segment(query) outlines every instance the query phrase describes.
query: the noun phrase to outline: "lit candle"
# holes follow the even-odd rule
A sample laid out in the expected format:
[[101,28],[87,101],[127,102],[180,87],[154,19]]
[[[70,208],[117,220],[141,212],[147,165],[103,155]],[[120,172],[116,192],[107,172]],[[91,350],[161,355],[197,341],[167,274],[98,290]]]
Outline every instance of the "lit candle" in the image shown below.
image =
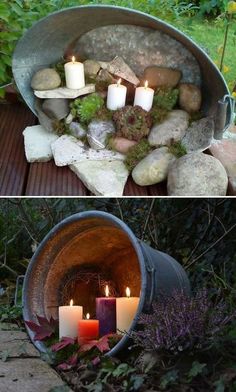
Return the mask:
[[134,106],[139,106],[143,108],[144,110],[149,111],[151,110],[153,103],[154,94],[154,90],[148,87],[148,81],[146,81],[144,87],[140,87],[136,88],[134,103]]
[[69,306],[60,306],[59,309],[59,335],[60,339],[63,337],[69,337],[73,338],[77,337],[77,333],[78,321],[82,319],[83,311],[83,307],[81,306],[73,306],[73,300],[71,300]]
[[109,296],[109,288],[106,284],[105,293],[106,297],[96,298],[96,317],[99,321],[100,325],[99,328],[99,332],[100,336],[103,336],[107,334],[114,333],[116,332],[116,298],[110,297]]
[[126,102],[127,87],[121,84],[121,80],[120,78],[116,84],[112,84],[108,86],[107,103],[107,108],[110,110],[116,110],[121,108],[125,106]]
[[84,87],[85,85],[84,66],[82,63],[75,61],[75,57],[73,55],[72,60],[72,61],[67,63],[64,65],[65,73],[66,84],[67,88],[74,89],[80,89]]
[[116,299],[116,306],[117,328],[117,333],[123,333],[129,330],[130,327],[136,314],[139,302],[139,297],[130,297],[130,290],[127,286],[126,291],[126,297],[121,297]]
[[94,319],[90,319],[90,316],[88,312],[86,315],[86,319],[82,320],[79,320],[78,325],[78,342],[79,344],[83,344],[90,340],[98,339],[99,335],[99,321]]

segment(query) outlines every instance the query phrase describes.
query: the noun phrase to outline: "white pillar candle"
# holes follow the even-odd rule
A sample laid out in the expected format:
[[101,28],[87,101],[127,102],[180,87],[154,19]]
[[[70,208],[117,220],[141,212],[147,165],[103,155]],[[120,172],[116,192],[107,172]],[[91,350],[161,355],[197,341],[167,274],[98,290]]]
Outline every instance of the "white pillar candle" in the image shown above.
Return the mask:
[[84,65],[82,63],[78,62],[75,61],[75,57],[73,55],[72,60],[72,61],[67,63],[64,65],[65,73],[66,84],[67,88],[72,89],[80,89],[84,87],[85,85]]
[[140,87],[136,88],[134,103],[134,106],[141,106],[144,110],[149,111],[151,110],[153,103],[154,94],[154,90],[148,87],[148,82],[146,81],[144,87]]
[[130,297],[130,290],[127,286],[126,293],[126,297],[121,297],[116,299],[116,306],[117,328],[117,333],[124,333],[128,331],[131,325],[136,314],[139,302],[139,297]]
[[82,320],[83,316],[83,307],[81,306],[73,306],[73,300],[71,300],[69,306],[60,306],[59,309],[59,338],[66,337],[76,338],[78,334],[78,324],[79,320]]
[[121,108],[125,106],[126,102],[127,88],[126,86],[121,85],[121,79],[116,83],[118,84],[112,84],[108,86],[107,103],[107,108],[110,110],[116,110]]

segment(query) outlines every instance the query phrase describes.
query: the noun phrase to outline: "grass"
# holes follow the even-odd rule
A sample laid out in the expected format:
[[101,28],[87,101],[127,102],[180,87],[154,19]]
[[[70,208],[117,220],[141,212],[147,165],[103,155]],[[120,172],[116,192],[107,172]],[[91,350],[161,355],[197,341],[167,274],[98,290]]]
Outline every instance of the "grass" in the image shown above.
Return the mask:
[[[189,36],[204,49],[206,50],[208,54],[217,66],[219,66],[221,57],[222,49],[224,38],[225,26],[223,20],[216,20],[210,22],[206,20],[198,20],[195,18],[189,19],[185,18],[181,18],[176,21],[175,26],[185,33]],[[228,40],[225,57],[223,74],[228,84],[231,91],[236,84],[236,57],[235,53],[236,43],[236,22],[233,23],[230,28]]]

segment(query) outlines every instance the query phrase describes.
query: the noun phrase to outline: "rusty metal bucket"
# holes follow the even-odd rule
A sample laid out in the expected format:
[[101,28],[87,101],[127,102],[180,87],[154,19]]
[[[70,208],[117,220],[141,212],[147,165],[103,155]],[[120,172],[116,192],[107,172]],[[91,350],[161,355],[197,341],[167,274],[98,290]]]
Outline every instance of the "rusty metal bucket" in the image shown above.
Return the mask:
[[[110,61],[118,52],[137,74],[142,72],[144,67],[150,64],[150,59],[153,64],[181,69],[185,73],[190,61],[195,60],[195,68],[199,67],[199,74],[197,79],[186,76],[183,80],[201,84],[203,95],[202,111],[207,115],[216,116],[218,108],[218,101],[230,92],[222,75],[207,54],[200,47],[184,34],[170,25],[154,17],[138,11],[125,8],[104,5],[92,5],[66,9],[53,13],[34,24],[19,41],[14,52],[12,65],[15,81],[22,96],[32,111],[36,114],[34,106],[34,96],[30,84],[32,76],[37,70],[57,62],[66,54],[71,54],[71,50],[77,47],[79,56],[93,54],[98,60]],[[86,48],[87,34],[94,30],[95,39],[91,44],[92,49]],[[226,123],[230,123],[231,109],[230,104],[227,109]],[[126,33],[119,34],[119,26],[127,26]],[[172,41],[171,50],[166,50],[165,42]],[[156,31],[160,33],[159,40],[155,38]],[[126,40],[120,39],[130,33]],[[175,65],[175,58],[179,58],[178,63]],[[106,26],[109,30],[100,30]],[[141,33],[146,29],[146,35]],[[116,31],[112,32],[112,25]],[[163,42],[163,49],[160,49]]]
[[[175,289],[184,290],[186,294],[190,292],[190,285],[186,273],[177,261],[168,255],[152,248],[138,239],[127,225],[116,217],[107,213],[95,211],[90,211],[73,215],[65,219],[54,227],[43,240],[33,256],[26,273],[23,289],[23,314],[24,320],[36,321],[36,315],[58,318],[58,306],[68,303],[70,298],[74,299],[75,304],[83,305],[85,314],[88,310],[93,316],[95,312],[95,297],[104,295],[102,285],[108,282],[115,296],[124,296],[126,286],[130,287],[132,296],[139,296],[140,300],[136,316],[131,326],[131,330],[135,328],[139,314],[149,310],[153,301],[157,299],[160,294],[169,293]],[[129,339],[126,334],[107,355],[117,355],[127,344]],[[45,348],[42,342],[33,341],[33,332],[27,328],[30,337],[37,348],[42,352]]]

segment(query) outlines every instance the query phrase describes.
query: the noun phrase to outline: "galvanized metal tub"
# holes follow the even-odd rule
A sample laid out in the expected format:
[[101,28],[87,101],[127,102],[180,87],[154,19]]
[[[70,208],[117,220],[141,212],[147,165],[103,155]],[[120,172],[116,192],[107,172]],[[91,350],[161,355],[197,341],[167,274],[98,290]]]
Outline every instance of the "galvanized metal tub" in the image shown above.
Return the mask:
[[[200,68],[201,76],[201,84],[203,95],[203,102],[202,109],[206,114],[215,116],[218,108],[218,101],[230,92],[222,75],[206,53],[200,47],[184,34],[170,25],[154,17],[138,11],[120,7],[95,5],[76,7],[62,10],[49,15],[33,25],[18,42],[13,57],[13,72],[16,83],[22,96],[32,111],[35,113],[33,92],[30,86],[30,81],[33,75],[38,69],[49,66],[62,58],[64,54],[70,52],[71,45],[77,40],[85,34],[92,30],[106,26],[132,25],[150,29],[154,32],[158,31],[174,40],[178,45],[182,45],[196,60]],[[232,117],[232,107],[228,104],[227,115],[227,123]],[[130,58],[125,51],[123,58],[129,63]],[[99,60],[110,60],[112,59],[101,58]],[[129,41],[124,47],[129,47]],[[142,40],[137,41],[137,46]],[[152,49],[156,52],[156,47]]]
[[[98,274],[108,281],[115,290],[117,296],[124,296],[126,286],[130,287],[132,296],[139,296],[140,300],[136,316],[131,326],[131,330],[136,328],[138,314],[149,310],[153,301],[165,293],[170,293],[175,289],[183,290],[186,294],[190,292],[190,284],[187,276],[180,264],[170,256],[154,249],[138,239],[125,223],[111,214],[95,211],[90,211],[73,215],[65,219],[53,228],[44,239],[33,256],[26,273],[23,290],[23,314],[24,320],[36,321],[36,315],[58,318],[58,306],[65,304],[65,291],[68,299],[73,296],[76,304],[83,305],[86,313],[95,303],[95,297],[101,295],[100,287],[93,280],[86,283],[83,279],[78,282],[78,276],[87,271],[88,280],[93,279],[93,273]],[[126,334],[107,355],[117,355],[127,344],[129,339]],[[32,331],[26,326],[30,337],[37,348],[41,351],[45,349],[42,342],[34,341]],[[73,290],[68,293],[68,286]]]

